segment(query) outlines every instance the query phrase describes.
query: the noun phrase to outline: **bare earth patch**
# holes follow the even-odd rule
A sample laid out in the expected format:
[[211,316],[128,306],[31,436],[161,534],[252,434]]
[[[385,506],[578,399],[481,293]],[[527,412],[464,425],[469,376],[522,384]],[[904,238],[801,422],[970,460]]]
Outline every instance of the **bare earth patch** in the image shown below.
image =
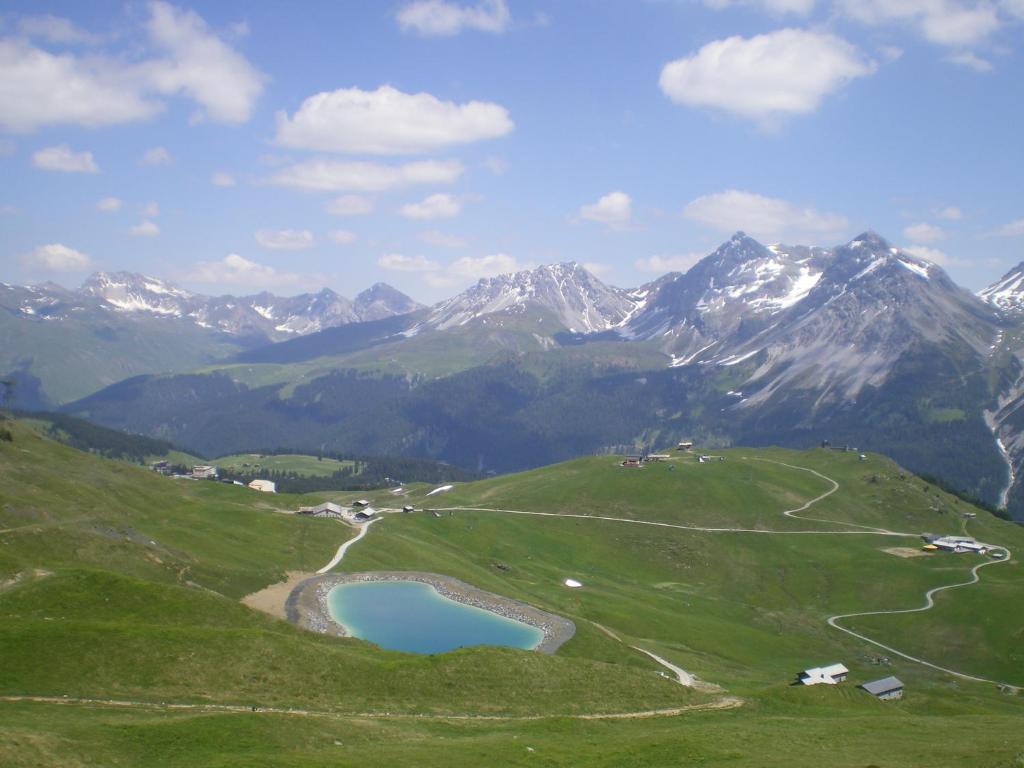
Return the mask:
[[293,589],[306,579],[310,578],[316,574],[298,571],[288,571],[286,580],[271,585],[259,591],[248,595],[242,598],[241,602],[251,608],[281,619],[287,619],[285,608],[286,602]]
[[922,550],[917,548],[907,547],[892,547],[890,548],[883,548],[882,551],[902,558],[911,558],[916,557],[929,556],[931,553]]

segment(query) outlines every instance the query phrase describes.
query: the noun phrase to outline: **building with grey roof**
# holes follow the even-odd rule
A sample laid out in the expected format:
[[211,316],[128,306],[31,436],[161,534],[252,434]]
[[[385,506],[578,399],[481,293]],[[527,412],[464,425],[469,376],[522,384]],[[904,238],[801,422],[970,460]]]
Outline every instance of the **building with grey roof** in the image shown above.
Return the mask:
[[881,700],[887,700],[900,699],[903,697],[904,685],[899,679],[893,676],[890,676],[885,678],[865,683],[858,686]]

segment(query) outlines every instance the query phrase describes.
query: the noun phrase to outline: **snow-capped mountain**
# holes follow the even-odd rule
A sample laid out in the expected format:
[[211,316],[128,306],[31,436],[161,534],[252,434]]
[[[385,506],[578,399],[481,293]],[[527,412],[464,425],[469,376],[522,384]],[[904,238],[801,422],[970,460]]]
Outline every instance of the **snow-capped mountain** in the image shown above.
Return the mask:
[[359,294],[354,301],[325,288],[317,293],[282,298],[268,292],[243,297],[227,296],[211,297],[185,290],[161,279],[128,272],[98,272],[89,277],[78,291],[71,291],[49,284],[22,289],[19,306],[23,315],[58,319],[72,312],[80,313],[94,307],[122,314],[184,319],[200,327],[236,336],[259,338],[275,341],[312,333],[343,324],[379,319],[413,311],[421,307],[414,300],[385,284],[379,283]]
[[904,355],[925,348],[956,350],[958,354],[984,360],[995,333],[995,314],[972,294],[953,283],[940,267],[896,248],[874,233],[868,232],[831,251],[814,286],[804,296],[776,315],[774,322],[759,333],[708,360],[719,365],[732,365],[757,356],[757,366],[747,382],[758,389],[744,404],[749,408],[787,388],[818,391],[817,405],[853,400],[865,386],[881,386]]
[[452,298],[435,306],[417,329],[445,330],[468,325],[485,318],[492,321],[532,319],[535,315],[545,315],[552,319],[555,330],[567,330],[573,333],[590,333],[606,331],[624,323],[637,308],[641,300],[632,296],[628,291],[608,286],[579,264],[568,262],[482,279],[474,286]]
[[995,334],[993,311],[977,298],[954,284],[940,267],[894,247],[876,234],[868,231],[843,246],[832,249],[777,245],[765,246],[740,232],[686,273],[665,281],[621,331],[626,338],[656,340],[671,357],[671,366],[694,364],[731,366],[747,361],[753,366],[742,389],[752,391],[742,404],[749,408],[790,388],[820,391],[819,404],[854,399],[865,385],[879,386],[908,351],[926,344],[964,347],[975,355],[985,355]]
[[1006,312],[1015,313],[1024,313],[1024,262],[1021,262],[1005,274],[1002,278],[991,285],[978,292],[980,298],[990,304]]
[[831,255],[826,249],[779,245],[765,246],[741,232],[737,232],[731,239],[684,274],[675,273],[656,284],[644,307],[633,316],[621,331],[623,336],[634,339],[658,339],[677,365],[691,361],[704,353],[711,353],[736,337],[745,338],[763,328],[777,314],[801,301],[818,282]]

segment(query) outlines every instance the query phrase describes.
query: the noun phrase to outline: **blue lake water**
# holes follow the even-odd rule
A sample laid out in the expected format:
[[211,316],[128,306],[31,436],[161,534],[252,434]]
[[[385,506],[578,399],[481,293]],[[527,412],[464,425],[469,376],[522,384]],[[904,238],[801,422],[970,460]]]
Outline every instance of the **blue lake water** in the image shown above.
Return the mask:
[[542,642],[543,634],[540,629],[480,608],[463,604],[442,596],[429,584],[410,581],[381,581],[377,582],[356,582],[338,585],[329,592],[327,601],[332,618],[344,626],[350,635],[367,640],[388,649],[420,653],[438,653],[465,646],[494,645],[530,649]]

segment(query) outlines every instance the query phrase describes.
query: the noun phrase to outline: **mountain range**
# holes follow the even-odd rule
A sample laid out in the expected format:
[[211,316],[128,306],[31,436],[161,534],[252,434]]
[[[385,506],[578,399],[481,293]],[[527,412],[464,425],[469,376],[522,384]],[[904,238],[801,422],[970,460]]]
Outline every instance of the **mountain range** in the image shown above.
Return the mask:
[[126,272],[93,273],[78,290],[69,290],[53,283],[21,287],[0,283],[0,371],[19,382],[23,398],[34,397],[38,404],[57,403],[76,398],[131,375],[186,370],[220,360],[239,351],[349,323],[367,322],[417,310],[421,306],[389,285],[378,283],[350,300],[326,288],[315,294],[280,297],[267,292],[246,296],[207,296],[185,290],[162,279]]
[[[762,244],[740,231],[685,273],[670,273],[633,290],[611,287],[577,263],[556,264],[485,279],[452,298],[426,309],[386,286],[376,286],[350,302],[330,292],[283,299],[267,296],[202,298],[155,280],[125,274],[93,276],[74,298],[99,303],[107,317],[183,323],[217,336],[221,358],[130,378],[66,404],[64,409],[107,425],[171,440],[193,450],[212,454],[280,445],[422,456],[456,463],[477,471],[522,469],[584,453],[637,449],[684,436],[712,444],[746,443],[804,446],[825,440],[888,452],[914,471],[935,475],[968,494],[1024,515],[1019,467],[1024,459],[1024,300],[1024,264],[977,295],[956,285],[939,266],[897,248],[870,231],[834,248]],[[35,311],[56,314],[42,296],[57,289],[5,289],[35,292]],[[54,324],[77,319],[70,308]]]

